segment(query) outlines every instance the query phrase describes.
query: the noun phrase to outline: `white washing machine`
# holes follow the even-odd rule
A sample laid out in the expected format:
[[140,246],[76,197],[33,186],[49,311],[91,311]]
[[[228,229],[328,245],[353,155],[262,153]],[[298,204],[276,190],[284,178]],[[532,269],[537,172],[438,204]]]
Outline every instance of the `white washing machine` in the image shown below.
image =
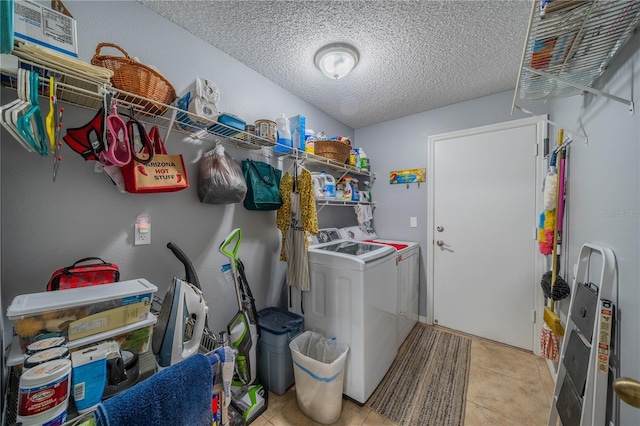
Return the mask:
[[290,310],[303,316],[305,329],[319,332],[328,337],[333,337],[349,345],[349,353],[347,358],[343,393],[360,404],[365,404],[390,367],[397,353],[397,323],[396,316],[397,294],[395,290],[396,274],[396,252],[389,246],[342,239],[338,228],[321,229],[309,248],[310,290],[302,295],[297,289],[292,288]]
[[389,245],[395,248],[397,252],[397,299],[398,347],[402,344],[418,320],[419,308],[419,244],[415,242],[410,242],[386,240],[379,239],[373,228],[366,232],[357,226],[351,226],[340,229],[343,238],[355,240]]

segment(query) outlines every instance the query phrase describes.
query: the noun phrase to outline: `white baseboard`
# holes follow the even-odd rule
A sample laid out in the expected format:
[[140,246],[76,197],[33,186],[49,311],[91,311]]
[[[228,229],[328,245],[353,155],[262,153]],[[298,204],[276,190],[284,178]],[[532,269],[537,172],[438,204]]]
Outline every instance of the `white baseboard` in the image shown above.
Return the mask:
[[425,316],[421,316],[421,314],[418,318],[418,321],[421,323],[428,324],[427,319],[427,317]]

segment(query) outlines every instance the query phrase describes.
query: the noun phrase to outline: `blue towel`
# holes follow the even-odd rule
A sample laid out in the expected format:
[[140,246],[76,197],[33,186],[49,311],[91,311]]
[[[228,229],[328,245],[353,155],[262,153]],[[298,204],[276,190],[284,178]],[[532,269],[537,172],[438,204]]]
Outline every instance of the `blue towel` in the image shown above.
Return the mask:
[[132,387],[101,403],[96,410],[95,415],[97,426],[212,426],[212,412],[211,408],[213,379],[211,362],[216,362],[201,354],[195,354],[189,358],[165,369]]

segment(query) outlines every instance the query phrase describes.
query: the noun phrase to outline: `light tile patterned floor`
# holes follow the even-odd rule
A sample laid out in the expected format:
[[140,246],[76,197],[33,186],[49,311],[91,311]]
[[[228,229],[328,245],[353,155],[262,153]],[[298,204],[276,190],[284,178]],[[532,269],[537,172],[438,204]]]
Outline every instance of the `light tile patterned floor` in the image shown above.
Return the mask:
[[[472,343],[469,382],[467,395],[464,426],[490,426],[546,425],[554,383],[543,359],[523,350],[473,337]],[[320,425],[304,415],[298,408],[294,386],[284,395],[269,394],[269,405],[267,411],[252,423],[253,426],[295,426]],[[397,424],[366,407],[362,407],[343,398],[342,415],[335,425],[356,426],[392,426]]]

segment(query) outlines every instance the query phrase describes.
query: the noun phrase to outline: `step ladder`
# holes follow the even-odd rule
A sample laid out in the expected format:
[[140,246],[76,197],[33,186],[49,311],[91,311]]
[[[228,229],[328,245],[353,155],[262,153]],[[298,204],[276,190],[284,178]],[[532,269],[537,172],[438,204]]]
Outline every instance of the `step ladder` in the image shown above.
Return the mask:
[[[616,267],[615,255],[611,249],[588,244],[581,247],[574,281],[556,381],[548,422],[548,426],[555,426],[559,419],[563,426],[592,425],[604,426],[606,420],[610,347],[612,339],[612,327],[614,307],[612,299],[612,290]],[[600,276],[596,277],[593,270],[601,264]]]

